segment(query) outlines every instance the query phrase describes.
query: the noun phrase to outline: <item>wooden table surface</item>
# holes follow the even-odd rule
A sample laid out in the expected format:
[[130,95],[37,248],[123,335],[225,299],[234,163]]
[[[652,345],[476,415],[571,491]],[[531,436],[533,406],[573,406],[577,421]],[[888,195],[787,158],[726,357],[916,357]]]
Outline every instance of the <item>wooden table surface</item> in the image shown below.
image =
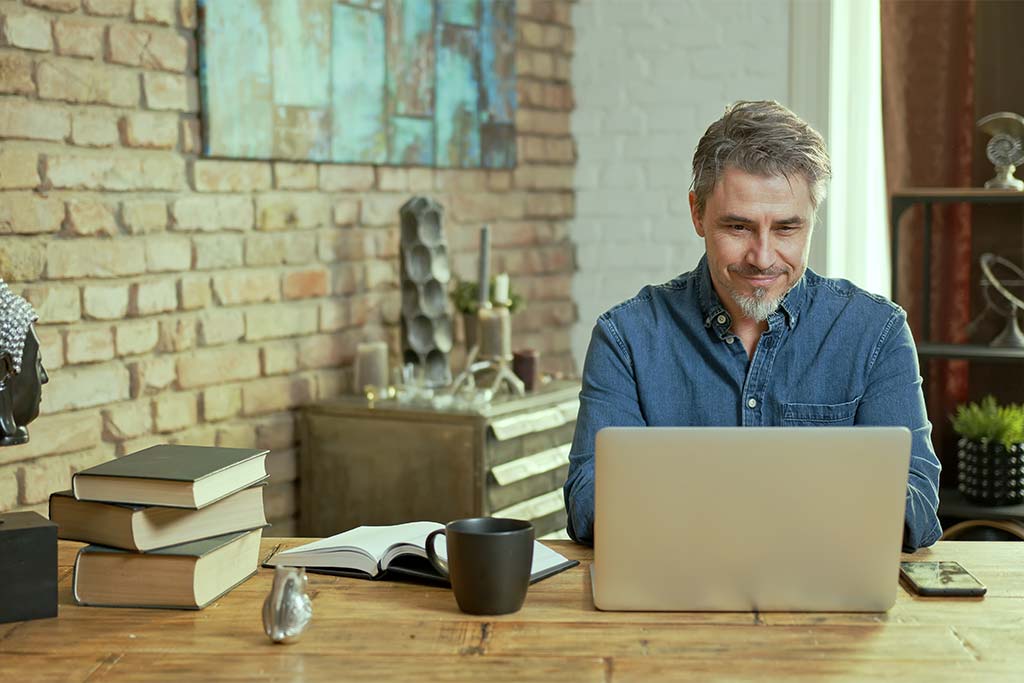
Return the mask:
[[[261,607],[273,577],[266,569],[202,611],[115,609],[76,606],[70,592],[71,568],[78,543],[59,542],[59,618],[0,625],[0,681],[55,680],[67,681],[186,680],[219,681],[305,680],[410,681],[602,681],[704,680],[917,681],[1024,681],[1024,543],[944,542],[914,555],[913,560],[957,559],[989,587],[984,599],[922,599],[900,590],[896,606],[884,614],[764,613],[608,613],[594,610],[589,582],[590,549],[567,542],[548,543],[564,555],[581,560],[581,565],[532,586],[521,612],[497,617],[475,617],[459,613],[450,591],[427,586],[310,575],[314,620],[296,644],[273,645],[262,632]],[[264,539],[261,556],[305,541],[301,539]]]

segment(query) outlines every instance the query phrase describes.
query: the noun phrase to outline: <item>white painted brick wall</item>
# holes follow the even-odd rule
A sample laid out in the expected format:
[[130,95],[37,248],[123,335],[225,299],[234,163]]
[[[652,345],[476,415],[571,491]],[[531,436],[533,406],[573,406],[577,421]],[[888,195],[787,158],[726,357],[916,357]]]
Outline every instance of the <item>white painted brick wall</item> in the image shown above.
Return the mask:
[[645,284],[664,282],[694,266],[703,252],[703,242],[693,233],[687,199],[692,153],[700,136],[728,103],[740,99],[775,99],[785,104],[789,94],[789,34],[790,0],[582,0],[573,7],[576,44],[572,76],[577,104],[571,124],[578,148],[576,214],[571,235],[577,246],[578,271],[572,286],[580,317],[573,331],[573,352],[580,370],[595,320],[603,311],[632,296]]

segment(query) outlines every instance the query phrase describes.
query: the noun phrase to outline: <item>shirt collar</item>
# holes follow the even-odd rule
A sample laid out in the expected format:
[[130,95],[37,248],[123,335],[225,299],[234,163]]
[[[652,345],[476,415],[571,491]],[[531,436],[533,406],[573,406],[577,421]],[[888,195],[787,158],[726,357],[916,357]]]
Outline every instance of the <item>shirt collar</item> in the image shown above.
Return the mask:
[[[697,276],[696,280],[698,297],[704,319],[705,327],[714,329],[719,337],[723,338],[727,336],[732,323],[731,316],[722,304],[714,288],[707,263],[707,257],[705,253],[701,258],[697,267]],[[784,297],[779,307],[788,328],[793,329],[796,324],[806,296],[806,271],[796,284]]]

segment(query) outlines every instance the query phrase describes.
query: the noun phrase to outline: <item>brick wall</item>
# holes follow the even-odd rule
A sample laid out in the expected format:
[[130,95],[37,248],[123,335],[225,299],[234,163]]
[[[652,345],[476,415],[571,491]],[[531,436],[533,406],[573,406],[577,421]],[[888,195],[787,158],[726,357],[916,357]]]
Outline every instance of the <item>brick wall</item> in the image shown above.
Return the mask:
[[578,144],[577,211],[571,238],[578,246],[579,271],[572,285],[580,317],[573,330],[573,349],[580,366],[597,316],[615,304],[633,296],[646,284],[663,282],[692,268],[703,253],[703,242],[693,233],[687,197],[693,151],[706,126],[721,115],[728,103],[740,99],[775,99],[785,104],[789,99],[789,28],[791,0],[648,0],[641,2],[611,0],[576,4],[573,19],[578,42],[571,77],[578,104],[572,118],[572,131]]
[[447,208],[446,227],[454,274],[472,278],[480,223],[491,223],[495,271],[506,271],[530,303],[515,319],[515,345],[540,348],[547,371],[573,371],[569,333],[576,314],[570,290],[574,259],[568,224],[574,213],[574,147],[568,118],[574,100],[569,80],[573,37],[568,0],[519,0],[519,166],[513,171],[453,170],[200,159],[195,0],[0,0],[0,275],[36,306],[44,364],[52,377],[28,445],[0,449],[0,508],[45,510],[48,493],[68,486],[72,472],[161,441],[271,448],[272,482],[267,491],[269,513],[279,534],[289,534],[297,507],[295,407],[347,391],[353,347],[364,339],[387,338],[397,359],[399,306],[397,209],[412,193],[434,196]]

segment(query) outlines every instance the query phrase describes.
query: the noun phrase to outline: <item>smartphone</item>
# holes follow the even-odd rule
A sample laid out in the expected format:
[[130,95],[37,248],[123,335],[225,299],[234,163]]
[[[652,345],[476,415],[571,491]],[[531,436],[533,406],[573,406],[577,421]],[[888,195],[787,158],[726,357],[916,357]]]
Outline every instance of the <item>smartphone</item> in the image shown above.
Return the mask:
[[900,562],[900,574],[916,595],[929,597],[934,596],[969,597],[985,595],[987,588],[956,561],[926,562]]

